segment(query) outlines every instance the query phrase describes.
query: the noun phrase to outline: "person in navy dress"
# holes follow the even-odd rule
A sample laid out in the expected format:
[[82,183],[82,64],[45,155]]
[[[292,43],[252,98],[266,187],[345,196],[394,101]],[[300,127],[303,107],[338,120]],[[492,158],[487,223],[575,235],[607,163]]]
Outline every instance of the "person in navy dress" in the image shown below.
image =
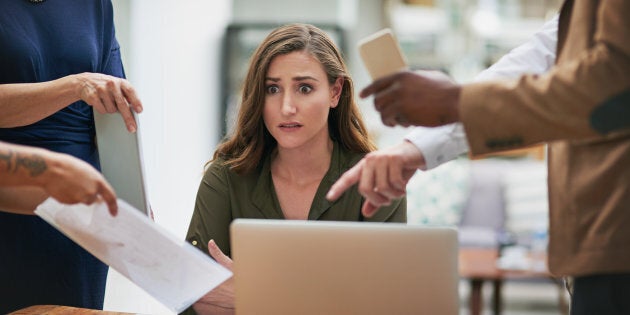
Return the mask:
[[[122,116],[130,133],[138,128],[131,111],[142,112],[142,105],[130,83],[126,81],[113,25],[113,9],[110,0],[1,0],[0,5],[0,141],[40,147],[74,156],[99,169],[98,153],[95,141],[94,110],[104,113],[118,113]],[[108,267],[37,216],[0,212],[0,314],[37,304],[53,304],[98,309],[102,309]],[[33,208],[47,196],[43,193],[23,200]]]

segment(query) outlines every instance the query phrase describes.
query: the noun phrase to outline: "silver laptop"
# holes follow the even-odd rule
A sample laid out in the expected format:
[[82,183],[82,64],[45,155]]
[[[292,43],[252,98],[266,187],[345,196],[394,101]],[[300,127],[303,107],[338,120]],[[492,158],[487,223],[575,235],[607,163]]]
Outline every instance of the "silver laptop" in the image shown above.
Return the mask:
[[103,175],[116,191],[117,197],[124,200],[131,205],[145,214],[150,214],[149,204],[145,180],[140,138],[140,127],[136,133],[128,132],[121,114],[100,114],[94,110],[94,115],[96,130],[96,137],[101,168]]
[[458,284],[458,247],[456,230],[451,228],[432,228],[396,223],[382,223],[237,219],[230,226],[235,283],[235,305],[237,314],[459,314]]

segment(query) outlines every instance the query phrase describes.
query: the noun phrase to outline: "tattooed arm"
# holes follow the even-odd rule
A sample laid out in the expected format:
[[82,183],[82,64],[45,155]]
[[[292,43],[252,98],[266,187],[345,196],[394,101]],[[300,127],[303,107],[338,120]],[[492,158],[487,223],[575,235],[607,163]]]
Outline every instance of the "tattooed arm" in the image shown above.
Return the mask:
[[98,171],[88,164],[71,156],[38,148],[16,145],[0,142],[0,207],[3,211],[26,214],[31,214],[38,204],[50,196],[65,204],[81,203],[90,204],[99,200],[106,202],[110,211],[114,216],[117,210],[116,195],[112,188]]

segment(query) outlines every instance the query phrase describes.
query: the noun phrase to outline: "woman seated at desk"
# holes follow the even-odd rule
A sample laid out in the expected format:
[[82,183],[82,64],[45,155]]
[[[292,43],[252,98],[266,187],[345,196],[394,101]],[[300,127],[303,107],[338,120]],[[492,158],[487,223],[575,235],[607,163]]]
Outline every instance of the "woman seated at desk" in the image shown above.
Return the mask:
[[[230,223],[237,218],[401,222],[406,222],[406,199],[398,199],[369,219],[361,215],[363,200],[356,187],[334,202],[326,201],[325,196],[332,184],[367,153],[375,149],[375,145],[371,142],[354,98],[353,83],[339,51],[331,39],[321,30],[311,25],[291,24],[277,28],[271,32],[254,53],[244,84],[239,112],[234,132],[219,146],[208,165],[197,194],[196,204],[186,240],[216,259],[219,263],[231,269],[229,230]],[[234,304],[233,283],[230,279],[195,303],[193,309],[198,313],[222,311],[233,312]]]

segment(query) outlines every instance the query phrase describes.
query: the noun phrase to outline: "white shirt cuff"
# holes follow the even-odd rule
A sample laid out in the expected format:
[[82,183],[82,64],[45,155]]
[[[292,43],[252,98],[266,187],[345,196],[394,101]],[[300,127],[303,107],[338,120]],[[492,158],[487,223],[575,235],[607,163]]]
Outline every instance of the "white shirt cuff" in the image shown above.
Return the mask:
[[404,138],[409,141],[417,147],[422,153],[424,157],[427,169],[431,169],[456,158],[460,155],[467,152],[469,147],[463,127],[461,123],[452,124],[431,128],[416,127]]

